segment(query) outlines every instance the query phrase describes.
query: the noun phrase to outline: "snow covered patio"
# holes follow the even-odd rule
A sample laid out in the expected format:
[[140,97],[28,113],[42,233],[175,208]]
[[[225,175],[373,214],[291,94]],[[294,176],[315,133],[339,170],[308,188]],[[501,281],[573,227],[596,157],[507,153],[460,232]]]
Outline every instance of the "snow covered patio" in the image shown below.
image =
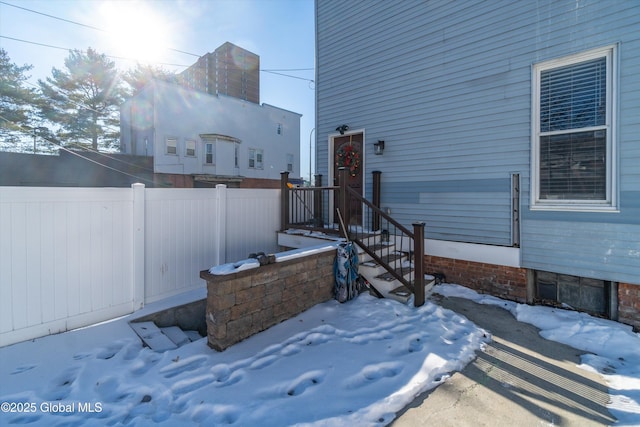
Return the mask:
[[[98,325],[0,348],[0,400],[3,404],[0,424],[59,425],[103,425],[107,424],[162,425],[386,425],[420,394],[445,382],[453,372],[461,370],[491,338],[490,333],[479,328],[465,318],[430,301],[420,308],[363,294],[345,305],[329,300],[221,352],[212,351],[203,339],[170,351],[158,353],[144,347],[128,324],[131,318],[203,298],[203,291],[197,291],[149,305],[140,312]],[[434,290],[441,294],[469,298],[481,303],[497,305],[510,311],[519,321],[534,323],[545,338],[562,342],[591,353],[583,356],[581,368],[600,371],[608,382],[610,399],[609,409],[620,425],[640,425],[640,337],[624,325],[579,313],[545,307],[531,307],[480,295],[457,285],[440,285]]]

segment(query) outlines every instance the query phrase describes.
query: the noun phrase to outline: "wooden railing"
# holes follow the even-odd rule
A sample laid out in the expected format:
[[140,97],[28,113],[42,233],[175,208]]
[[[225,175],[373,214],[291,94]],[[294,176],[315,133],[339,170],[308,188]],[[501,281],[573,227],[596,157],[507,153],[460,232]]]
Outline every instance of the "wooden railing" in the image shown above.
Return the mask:
[[[341,168],[338,173],[339,186],[293,187],[289,185],[287,172],[282,172],[281,183],[282,196],[281,217],[281,229],[286,230],[293,228],[314,231],[319,231],[330,234],[339,232],[337,210],[343,218],[348,239],[355,242],[393,277],[414,293],[414,303],[415,307],[423,305],[425,300],[424,283],[424,223],[414,223],[412,232],[379,208],[379,173],[374,173],[374,183],[373,198],[376,203],[371,202],[347,186],[347,169]],[[316,184],[320,184],[320,179],[316,178]]]

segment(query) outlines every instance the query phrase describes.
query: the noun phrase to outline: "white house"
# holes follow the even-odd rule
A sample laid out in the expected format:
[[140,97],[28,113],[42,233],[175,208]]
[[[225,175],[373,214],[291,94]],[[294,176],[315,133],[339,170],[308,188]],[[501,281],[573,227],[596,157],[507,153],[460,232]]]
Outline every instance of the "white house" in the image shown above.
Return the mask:
[[121,151],[130,154],[154,157],[154,173],[190,176],[195,187],[226,183],[235,186],[269,187],[278,185],[281,171],[287,171],[293,176],[300,176],[300,114],[266,104],[258,104],[223,95],[212,95],[162,81],[153,81],[135,96],[125,102],[121,107]]

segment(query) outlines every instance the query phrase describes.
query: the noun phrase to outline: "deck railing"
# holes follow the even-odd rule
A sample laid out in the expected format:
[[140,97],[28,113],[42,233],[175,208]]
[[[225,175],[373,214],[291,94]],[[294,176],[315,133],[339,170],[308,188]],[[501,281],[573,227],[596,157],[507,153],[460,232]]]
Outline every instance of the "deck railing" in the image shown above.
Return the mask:
[[424,255],[424,223],[414,223],[412,232],[379,208],[380,199],[379,192],[380,177],[379,172],[374,173],[373,203],[347,186],[347,169],[341,168],[338,173],[339,186],[321,186],[320,178],[316,178],[316,187],[291,187],[288,181],[288,173],[282,172],[281,187],[282,193],[281,226],[284,231],[293,228],[313,231],[319,231],[330,234],[339,232],[338,210],[344,222],[348,239],[355,242],[393,277],[400,282],[414,294],[414,306],[422,306],[425,300],[423,259]]
[[281,178],[281,189],[282,193],[281,204],[281,230],[296,229],[334,233],[338,232],[337,225],[331,222],[330,208],[331,204],[339,187],[335,186],[320,186],[321,177],[316,178],[316,186],[312,187],[293,187],[288,181],[288,172],[283,172]]

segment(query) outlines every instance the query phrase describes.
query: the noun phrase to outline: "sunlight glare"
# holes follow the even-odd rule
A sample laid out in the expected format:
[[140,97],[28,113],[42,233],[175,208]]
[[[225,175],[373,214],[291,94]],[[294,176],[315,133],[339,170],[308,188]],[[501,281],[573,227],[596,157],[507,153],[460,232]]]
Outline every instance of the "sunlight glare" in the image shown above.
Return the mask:
[[164,18],[152,9],[149,4],[141,1],[112,1],[102,3],[100,14],[104,20],[101,25],[108,33],[109,50],[112,55],[135,60],[141,63],[152,63],[161,61],[167,51],[169,27]]

